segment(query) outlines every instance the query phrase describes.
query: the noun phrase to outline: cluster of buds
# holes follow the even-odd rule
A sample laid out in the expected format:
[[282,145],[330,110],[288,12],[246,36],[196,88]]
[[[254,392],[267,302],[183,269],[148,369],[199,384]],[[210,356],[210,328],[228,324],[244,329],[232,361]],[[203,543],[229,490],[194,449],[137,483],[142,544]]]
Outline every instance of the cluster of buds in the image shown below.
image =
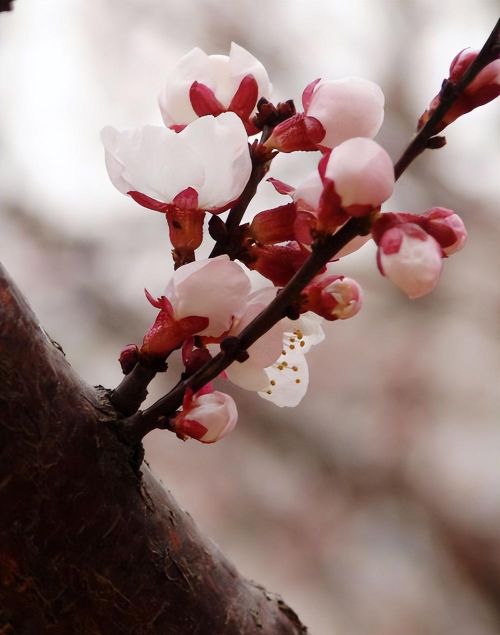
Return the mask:
[[[196,48],[178,61],[158,100],[165,127],[151,126],[120,132],[108,126],[102,133],[108,173],[116,188],[144,207],[166,215],[176,268],[162,296],[155,298],[146,292],[148,300],[158,313],[141,346],[128,345],[119,357],[126,375],[139,363],[159,370],[172,352],[181,348],[185,382],[208,366],[217,354],[232,355],[221,376],[281,406],[294,406],[303,398],[309,381],[305,354],[324,339],[321,321],[345,320],[359,313],[364,295],[358,283],[338,270],[338,260],[363,246],[371,237],[377,245],[378,270],[412,299],[431,292],[438,282],[444,258],[463,248],[467,234],[462,221],[453,211],[437,206],[419,215],[407,212],[381,212],[381,206],[391,197],[395,182],[394,166],[386,151],[374,140],[384,117],[384,95],[374,82],[355,77],[340,80],[318,79],[306,86],[302,96],[303,112],[297,112],[292,101],[271,104],[271,83],[262,63],[234,43],[229,55],[208,55]],[[169,426],[181,438],[191,437],[208,444],[218,440],[234,428],[238,413],[233,398],[212,388],[213,375],[200,390],[186,389],[181,410],[169,414]],[[289,202],[257,213],[250,223],[240,224],[243,213],[277,153],[318,151],[318,167],[294,187],[272,177],[267,180]],[[433,132],[437,132],[461,114],[499,95],[499,59],[488,64],[469,84]],[[339,250],[327,256],[292,295],[287,293],[313,257],[349,223],[358,226],[357,235],[349,234]],[[217,243],[211,259],[195,260],[195,251],[202,244],[205,214],[218,215],[231,208],[228,221],[214,218],[208,226]],[[239,349],[240,336],[250,330],[257,317],[270,314],[267,331],[244,350]],[[448,82],[458,83],[477,54],[462,52],[453,61]],[[420,119],[421,128],[440,104],[441,92]],[[292,298],[278,311],[273,310],[284,296]],[[248,139],[262,130],[261,140]]]

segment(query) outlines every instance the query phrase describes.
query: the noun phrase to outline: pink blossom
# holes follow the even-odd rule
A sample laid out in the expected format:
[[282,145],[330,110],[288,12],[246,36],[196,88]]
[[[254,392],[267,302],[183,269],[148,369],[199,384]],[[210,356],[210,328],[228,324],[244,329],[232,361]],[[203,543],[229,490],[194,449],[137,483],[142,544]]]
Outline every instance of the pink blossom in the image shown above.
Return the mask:
[[326,131],[320,145],[326,148],[332,148],[353,137],[366,137],[373,138],[377,133],[382,125],[384,114],[384,95],[379,86],[373,82],[359,77],[350,77],[337,80],[320,80],[312,83],[305,89],[302,99],[305,114],[318,120]]
[[145,335],[141,353],[146,356],[163,357],[182,345],[185,341],[196,334],[212,337],[220,337],[230,330],[236,316],[241,314],[247,304],[248,295],[250,291],[250,281],[240,265],[230,260],[228,256],[223,255],[216,258],[192,262],[181,267],[175,271],[166,288],[165,295],[156,300],[147,294],[150,303],[160,310],[154,323]]
[[305,88],[302,98],[304,112],[294,115],[276,126],[266,143],[268,147],[275,148],[282,152],[325,150],[332,148],[352,137],[375,137],[382,123],[384,114],[384,96],[380,88],[375,83],[355,76],[338,80],[316,80]]
[[301,298],[302,302],[301,311],[311,311],[330,321],[338,319],[347,319],[356,315],[362,307],[363,294],[360,285],[353,279],[340,275],[333,274],[332,265],[328,264],[326,272],[315,277],[302,293]]
[[215,337],[220,336],[231,328],[234,318],[242,313],[247,304],[251,287],[250,282],[242,266],[235,262],[230,260],[227,255],[222,255],[215,258],[201,260],[184,265],[175,271],[166,288],[165,294],[171,302],[177,319],[192,315],[208,317],[209,324],[200,334]]
[[249,178],[251,171],[251,163],[246,132],[239,118],[233,113],[225,113],[218,117],[203,117],[195,121],[178,134],[166,128],[151,126],[120,132],[109,126],[103,129],[101,136],[106,152],[106,165],[111,181],[120,192],[130,195],[143,206],[166,213],[171,205],[178,208],[208,210],[216,213],[227,207],[239,197]]
[[378,264],[380,271],[402,290],[411,299],[423,296],[431,292],[437,286],[442,268],[442,249],[435,239],[419,226],[413,223],[404,223],[392,227],[383,233],[380,239],[377,257]]
[[329,179],[333,181],[336,193],[340,196],[343,208],[351,215],[356,216],[365,214],[380,205],[391,196],[395,182],[393,165],[391,159],[384,149],[371,139],[363,138],[351,138],[338,146],[332,151],[324,169],[323,179]]
[[268,98],[271,93],[271,86],[268,75],[263,65],[243,48],[232,42],[229,56],[221,55],[208,55],[199,48],[194,48],[177,62],[172,70],[159,99],[160,110],[166,126],[178,129],[194,121],[197,117],[210,114],[216,116],[226,111],[235,112],[242,120],[250,133],[257,132],[251,129],[249,118],[254,111],[258,100],[262,97]]
[[172,421],[172,428],[181,438],[190,437],[204,443],[213,443],[221,439],[234,429],[238,416],[236,404],[230,395],[217,391],[194,395],[188,391],[185,396],[182,409]]

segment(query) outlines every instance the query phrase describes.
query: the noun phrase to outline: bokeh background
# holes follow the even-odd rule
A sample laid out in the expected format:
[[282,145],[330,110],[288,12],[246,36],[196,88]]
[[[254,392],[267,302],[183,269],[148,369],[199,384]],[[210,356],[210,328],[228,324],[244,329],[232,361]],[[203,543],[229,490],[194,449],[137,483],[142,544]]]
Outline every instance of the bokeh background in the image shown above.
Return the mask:
[[[499,635],[500,631],[500,507],[499,346],[500,192],[499,105],[493,103],[457,121],[447,132],[448,146],[420,158],[402,178],[386,209],[419,212],[437,204],[457,210],[467,223],[471,239],[463,252],[447,261],[440,286],[431,296],[411,302],[377,273],[372,244],[342,262],[341,272],[356,277],[365,289],[365,308],[355,319],[327,326],[328,339],[309,355],[311,386],[300,407],[281,410],[252,394],[226,387],[239,400],[240,420],[235,433],[216,446],[182,443],[169,433],[152,433],[146,440],[148,461],[181,503],[245,575],[282,594],[315,635]],[[0,14],[0,259],[24,291],[46,330],[62,345],[71,364],[90,383],[114,387],[121,379],[117,356],[124,344],[139,341],[155,315],[143,297],[143,287],[159,295],[170,274],[167,228],[161,216],[142,209],[112,188],[105,170],[98,132],[103,126],[130,127],[161,121],[155,101],[170,68],[181,55],[196,45],[211,53],[227,53],[231,39],[253,52],[267,67],[278,98],[299,98],[304,86],[317,77],[365,76],[379,83],[387,96],[386,120],[378,139],[396,160],[413,132],[417,118],[438,89],[453,56],[465,46],[480,47],[500,15],[495,0],[350,0],[185,0],[181,3],[158,0],[16,0],[13,14]],[[294,183],[318,160],[314,155],[277,158],[272,174]],[[252,210],[258,211],[279,201],[269,184],[263,184]],[[175,363],[168,377],[155,379],[151,398],[162,394],[176,375]]]

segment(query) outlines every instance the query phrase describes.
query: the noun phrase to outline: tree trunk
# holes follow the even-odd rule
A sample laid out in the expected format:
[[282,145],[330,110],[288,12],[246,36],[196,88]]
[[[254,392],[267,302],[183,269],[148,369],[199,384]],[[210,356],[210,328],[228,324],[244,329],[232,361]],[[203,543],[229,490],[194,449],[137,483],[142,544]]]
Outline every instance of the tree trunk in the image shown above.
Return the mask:
[[106,389],[89,387],[76,376],[64,356],[45,333],[19,293],[0,266],[0,635],[81,634],[241,635],[250,634],[295,634],[307,632],[293,611],[282,600],[240,576],[212,542],[201,536],[190,516],[183,512],[146,466],[142,463],[142,446],[130,447],[119,438],[119,416],[107,399]]

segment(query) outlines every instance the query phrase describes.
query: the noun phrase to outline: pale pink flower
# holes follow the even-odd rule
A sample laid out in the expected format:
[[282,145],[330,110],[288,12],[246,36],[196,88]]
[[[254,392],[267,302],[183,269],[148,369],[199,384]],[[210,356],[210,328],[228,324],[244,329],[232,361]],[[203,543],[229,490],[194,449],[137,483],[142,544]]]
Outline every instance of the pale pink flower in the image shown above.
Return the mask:
[[[332,151],[324,169],[323,179],[329,179],[333,181],[336,193],[340,196],[343,209],[351,207],[354,209],[348,211],[349,215],[362,215],[366,213],[365,207],[376,208],[391,196],[395,182],[393,164],[387,152],[373,140],[366,138],[351,138],[338,146]],[[359,206],[361,214],[354,210]]]
[[233,113],[225,113],[217,118],[210,116],[200,118],[178,133],[163,127],[149,126],[120,132],[109,126],[103,129],[101,136],[106,152],[106,165],[111,181],[120,192],[132,195],[136,201],[148,208],[164,212],[171,206],[217,212],[225,208],[239,197],[249,178],[251,171],[251,163],[246,132],[239,118]]
[[430,293],[438,283],[442,268],[442,250],[438,242],[423,229],[414,223],[405,223],[392,227],[384,232],[380,238],[377,256],[378,265],[382,274],[387,277],[403,291],[409,298],[414,299]]
[[172,70],[159,99],[159,105],[164,122],[167,127],[179,128],[194,121],[199,116],[210,114],[216,116],[225,111],[234,111],[248,126],[248,119],[255,109],[257,101],[262,97],[269,98],[272,89],[267,72],[261,62],[242,47],[232,42],[229,56],[223,55],[208,55],[199,48],[194,48],[179,60]]
[[201,316],[209,318],[209,325],[199,334],[215,337],[220,336],[230,329],[236,316],[240,315],[246,306],[251,287],[249,279],[241,265],[229,259],[228,255],[222,255],[215,258],[201,260],[186,264],[175,271],[166,288],[165,294],[172,304],[176,320],[188,316]]
[[208,337],[223,337],[231,328],[236,316],[240,315],[246,306],[250,289],[250,281],[241,266],[230,260],[226,254],[215,258],[191,262],[177,269],[167,285],[164,295],[156,300],[147,292],[148,301],[160,311],[155,321],[146,334],[140,352],[147,356],[162,357],[179,347],[193,335],[204,335]]
[[317,119],[325,129],[325,135],[320,144],[323,148],[333,148],[351,137],[366,137],[373,138],[379,130],[382,124],[384,116],[384,95],[379,86],[373,82],[359,77],[350,77],[336,80],[317,80],[305,88],[302,99],[305,115]]
[[203,443],[213,443],[221,439],[234,429],[238,418],[237,408],[233,398],[226,394],[218,391],[192,395],[188,392],[185,396],[182,409],[172,421],[172,429],[181,437],[191,437]]
[[380,88],[375,83],[362,78],[350,77],[338,80],[316,80],[305,88],[302,98],[304,112],[296,114],[277,125],[266,143],[268,147],[275,148],[282,152],[325,150],[333,148],[352,137],[374,137],[380,129],[384,115],[384,96]]

